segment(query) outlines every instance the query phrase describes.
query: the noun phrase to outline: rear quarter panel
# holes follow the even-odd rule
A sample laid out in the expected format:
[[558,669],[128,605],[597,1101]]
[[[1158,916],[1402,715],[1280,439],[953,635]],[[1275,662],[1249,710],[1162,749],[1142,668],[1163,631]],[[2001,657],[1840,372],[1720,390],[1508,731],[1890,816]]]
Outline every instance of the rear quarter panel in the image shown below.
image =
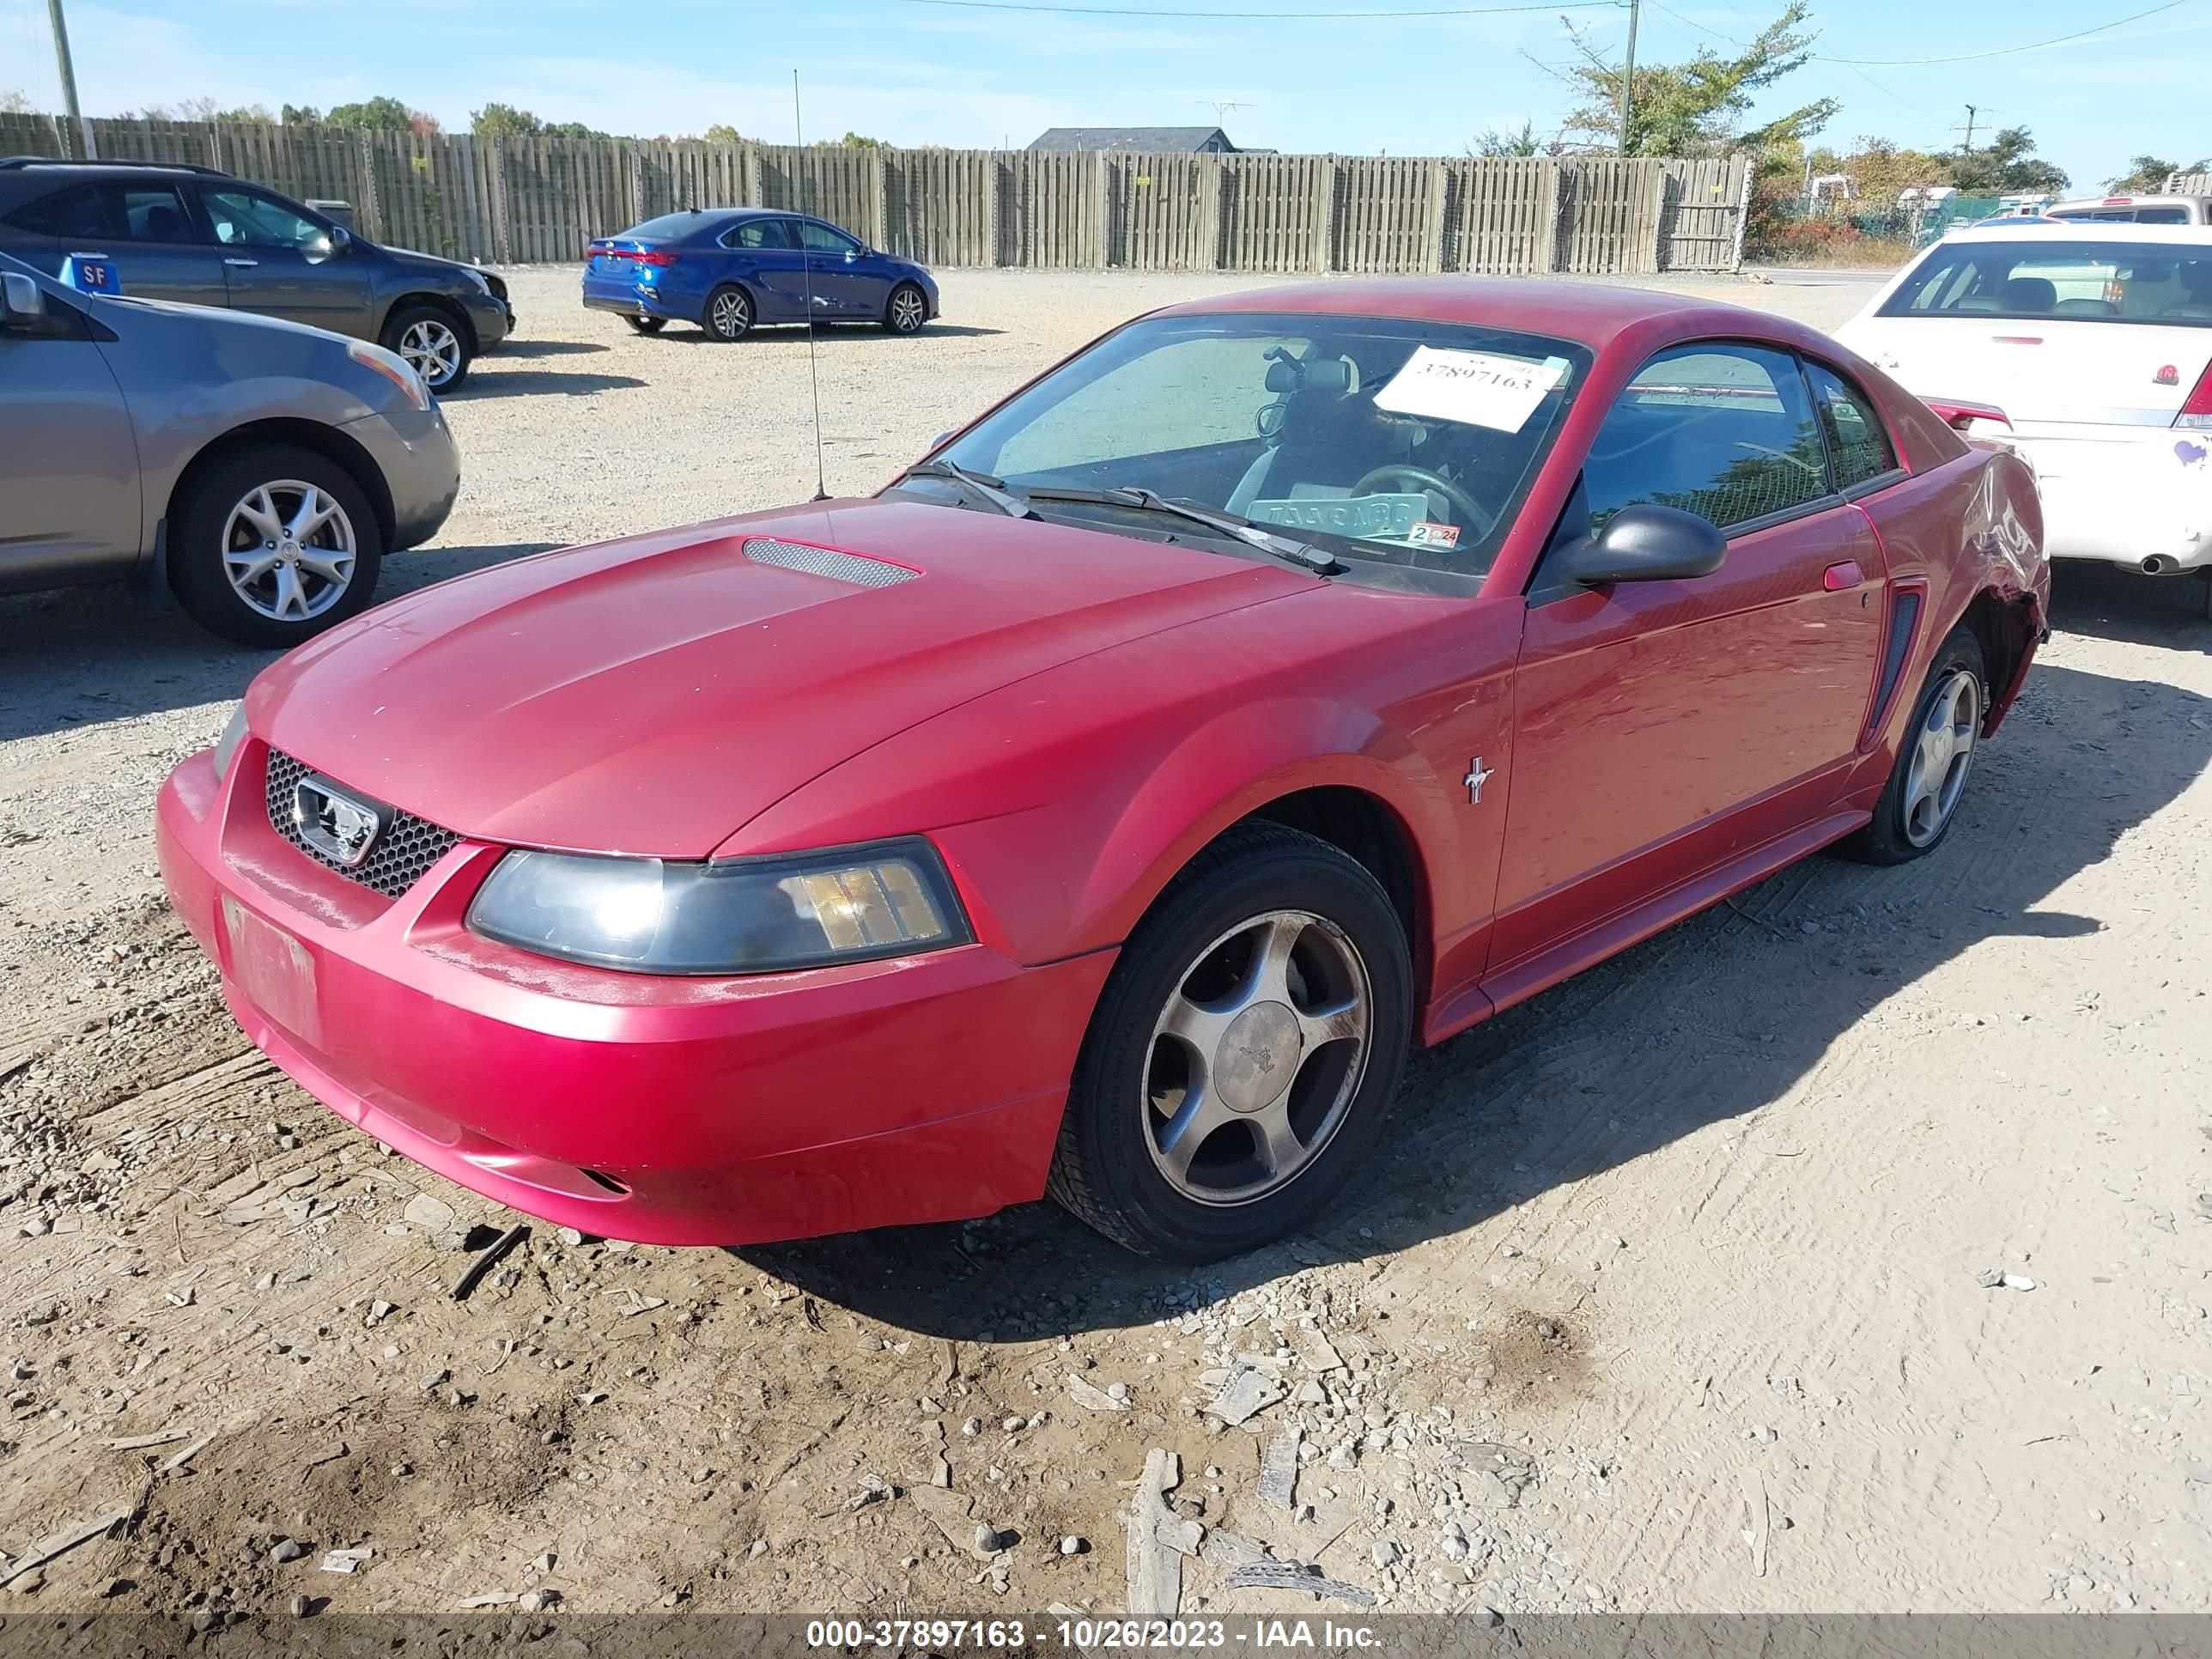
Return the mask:
[[1958,441],[1959,453],[1859,501],[1883,544],[1893,592],[1899,585],[1925,583],[1926,601],[1896,692],[1885,712],[1866,778],[1882,778],[1936,652],[1978,597],[1985,593],[2023,611],[2027,645],[2005,684],[1993,685],[1987,727],[1993,731],[2019,690],[2046,622],[2050,580],[2040,504],[2032,470],[2019,457],[1998,446]]

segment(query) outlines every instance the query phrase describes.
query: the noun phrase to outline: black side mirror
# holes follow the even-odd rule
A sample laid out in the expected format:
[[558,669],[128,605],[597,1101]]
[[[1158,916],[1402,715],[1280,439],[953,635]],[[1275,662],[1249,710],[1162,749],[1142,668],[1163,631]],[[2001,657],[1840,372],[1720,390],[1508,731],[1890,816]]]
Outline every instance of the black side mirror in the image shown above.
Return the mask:
[[47,331],[50,314],[44,292],[30,276],[16,272],[0,273],[0,328],[12,332],[40,333]]
[[1723,533],[1707,519],[1683,510],[1652,503],[1639,503],[1620,508],[1595,536],[1583,538],[1559,551],[1559,575],[1589,587],[1626,582],[1694,579],[1713,574],[1724,561],[1727,544]]

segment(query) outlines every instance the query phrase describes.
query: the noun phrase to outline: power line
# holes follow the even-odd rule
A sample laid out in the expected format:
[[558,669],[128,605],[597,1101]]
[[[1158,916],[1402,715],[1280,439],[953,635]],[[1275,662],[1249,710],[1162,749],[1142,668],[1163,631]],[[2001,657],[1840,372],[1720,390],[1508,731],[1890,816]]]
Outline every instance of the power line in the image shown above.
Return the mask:
[[2112,21],[2045,40],[1977,52],[1903,60],[1863,60],[1819,56],[1815,60],[1851,66],[1880,67],[1910,67],[1981,60],[2039,50],[2110,32],[2136,21],[2179,8],[2189,0],[2169,0],[2164,3]]
[[1097,15],[1172,20],[1204,19],[1237,21],[1369,20],[1445,17],[1624,9],[1627,0],[1552,0],[1552,3],[1466,6],[1407,9],[1260,11],[1172,9],[1158,9],[1110,6],[1044,3],[1040,0],[902,0],[903,3],[961,9],[1069,15]]

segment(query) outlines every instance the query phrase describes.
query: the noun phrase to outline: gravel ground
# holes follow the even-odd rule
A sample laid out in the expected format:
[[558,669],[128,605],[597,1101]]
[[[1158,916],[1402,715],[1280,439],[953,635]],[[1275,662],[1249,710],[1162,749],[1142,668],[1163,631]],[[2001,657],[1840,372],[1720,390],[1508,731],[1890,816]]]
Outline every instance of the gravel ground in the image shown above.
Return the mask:
[[[0,1580],[30,1605],[217,1617],[313,1608],[446,1610],[485,1595],[516,1608],[1120,1609],[1124,1522],[1148,1448],[1180,1454],[1176,1510],[1208,1528],[1185,1608],[1313,1610],[1303,1595],[1224,1587],[1240,1552],[1264,1545],[1407,1607],[1669,1610],[2196,1610],[2212,1606],[2211,1027],[2201,912],[2212,818],[2212,665],[2192,586],[2067,570],[2052,641],[1938,857],[1895,872],[1814,860],[1416,1061],[1381,1158],[1324,1232],[1196,1276],[1134,1263],[1042,1205],[979,1223],[732,1253],[623,1247],[536,1229],[461,1303],[448,1293],[474,1248],[514,1218],[363,1141],[248,1049],[157,890],[148,829],[150,793],[262,664],[110,589],[0,601],[0,1269],[8,1411],[0,1429]],[[572,272],[515,275],[523,332],[450,405],[469,476],[439,544],[387,567],[389,592],[544,546],[772,504],[811,491],[805,344],[641,337],[574,305]],[[918,340],[838,333],[818,353],[830,489],[871,489],[953,422],[1132,311],[1232,283],[1166,276],[950,273],[946,321]],[[1856,309],[1870,279],[1785,278],[1709,288],[1829,325]],[[1203,1409],[1229,1385],[1279,1397],[1237,1427]],[[1299,1469],[1291,1509],[1261,1495],[1269,1449]],[[116,1522],[39,1567],[37,1541],[115,1515]],[[325,1550],[374,1551],[350,1576],[318,1570]],[[1978,1285],[1996,1267],[2033,1290]]]

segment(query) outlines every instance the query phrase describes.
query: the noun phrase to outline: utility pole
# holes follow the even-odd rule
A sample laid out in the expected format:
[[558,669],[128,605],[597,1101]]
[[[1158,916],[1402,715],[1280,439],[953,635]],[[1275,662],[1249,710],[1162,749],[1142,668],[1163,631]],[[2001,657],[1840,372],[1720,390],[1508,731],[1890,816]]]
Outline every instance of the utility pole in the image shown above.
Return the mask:
[[1977,116],[1980,106],[1969,103],[1965,106],[1967,114],[1961,151],[1971,152],[1972,149],[1972,137]]
[[50,21],[65,109],[70,123],[78,130],[86,160],[97,159],[96,146],[89,121],[83,117],[80,108],[61,0],[47,0]]
[[1617,152],[1623,159],[1628,155],[1632,82],[1641,0],[1628,0],[1629,17],[1625,61],[1619,99],[1619,137]]

